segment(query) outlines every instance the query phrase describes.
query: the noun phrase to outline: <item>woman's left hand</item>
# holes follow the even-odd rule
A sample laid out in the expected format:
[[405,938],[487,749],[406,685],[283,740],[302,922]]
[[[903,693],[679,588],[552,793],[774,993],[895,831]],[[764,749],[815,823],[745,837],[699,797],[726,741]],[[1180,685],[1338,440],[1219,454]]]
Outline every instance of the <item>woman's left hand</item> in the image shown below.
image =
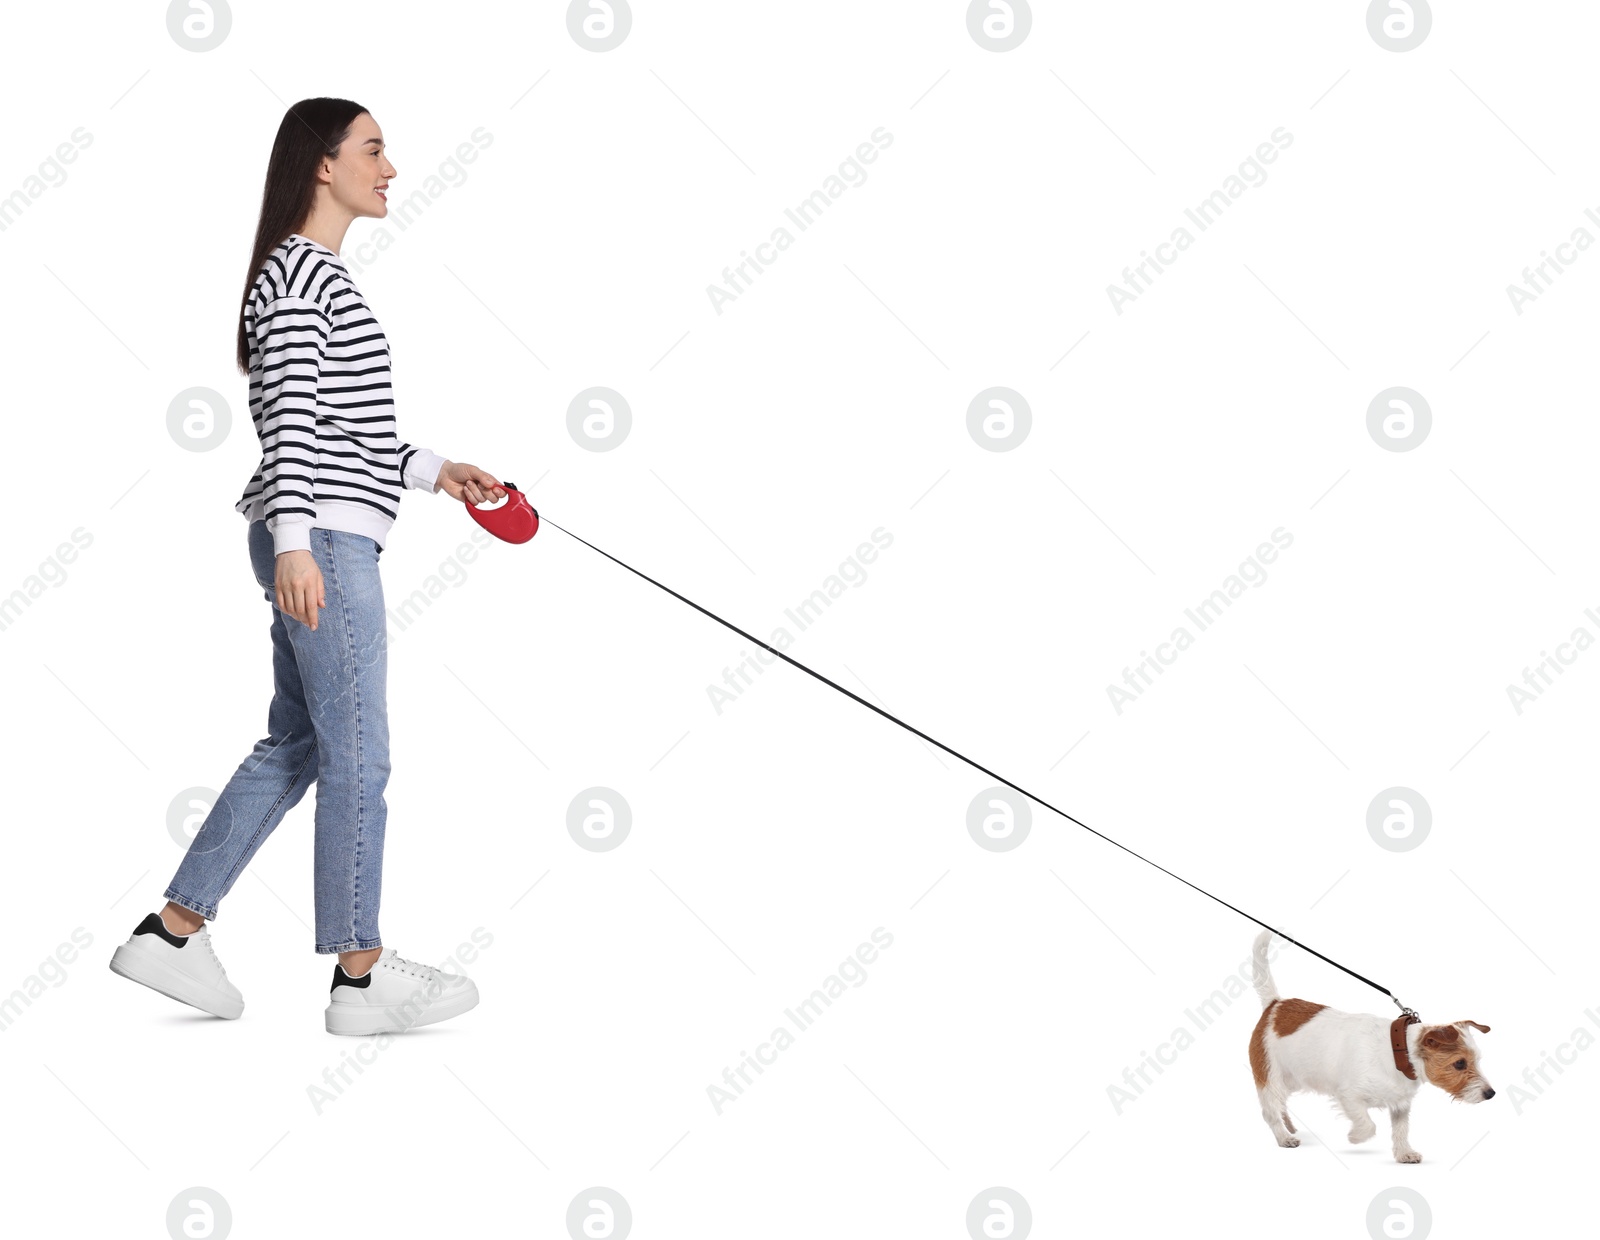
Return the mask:
[[474,465],[446,460],[438,476],[438,487],[448,493],[451,497],[473,505],[494,502],[508,493],[494,476]]

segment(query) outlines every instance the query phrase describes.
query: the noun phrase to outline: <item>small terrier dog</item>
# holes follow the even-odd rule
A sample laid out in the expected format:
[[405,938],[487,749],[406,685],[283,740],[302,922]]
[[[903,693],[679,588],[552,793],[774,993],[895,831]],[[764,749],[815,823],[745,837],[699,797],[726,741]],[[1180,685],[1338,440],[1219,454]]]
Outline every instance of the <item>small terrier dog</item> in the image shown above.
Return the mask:
[[1349,1142],[1361,1144],[1377,1133],[1368,1108],[1387,1107],[1390,1116],[1394,1158],[1401,1163],[1419,1163],[1423,1157],[1409,1143],[1410,1106],[1420,1084],[1413,1065],[1419,1065],[1428,1081],[1449,1093],[1454,1101],[1477,1103],[1493,1098],[1495,1092],[1479,1069],[1477,1047],[1470,1029],[1488,1033],[1490,1028],[1469,1019],[1439,1026],[1414,1022],[1393,1025],[1382,1016],[1345,1012],[1300,999],[1281,999],[1269,971],[1266,953],[1273,933],[1265,930],[1254,940],[1252,972],[1264,1008],[1249,1041],[1249,1057],[1264,1119],[1281,1147],[1295,1147],[1301,1144],[1284,1106],[1289,1094],[1308,1090],[1331,1097],[1350,1121]]

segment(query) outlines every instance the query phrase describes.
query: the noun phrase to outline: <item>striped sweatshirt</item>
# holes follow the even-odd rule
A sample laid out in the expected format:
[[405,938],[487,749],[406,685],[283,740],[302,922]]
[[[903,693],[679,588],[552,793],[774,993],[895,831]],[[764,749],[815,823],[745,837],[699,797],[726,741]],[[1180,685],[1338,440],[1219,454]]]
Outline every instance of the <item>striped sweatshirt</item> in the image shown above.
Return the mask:
[[397,440],[387,339],[337,254],[307,237],[293,233],[270,254],[258,274],[243,315],[250,344],[249,406],[264,455],[235,508],[249,521],[264,519],[273,538],[275,554],[309,547],[312,527],[345,531],[371,537],[381,549],[396,518],[403,487],[436,492],[443,456]]

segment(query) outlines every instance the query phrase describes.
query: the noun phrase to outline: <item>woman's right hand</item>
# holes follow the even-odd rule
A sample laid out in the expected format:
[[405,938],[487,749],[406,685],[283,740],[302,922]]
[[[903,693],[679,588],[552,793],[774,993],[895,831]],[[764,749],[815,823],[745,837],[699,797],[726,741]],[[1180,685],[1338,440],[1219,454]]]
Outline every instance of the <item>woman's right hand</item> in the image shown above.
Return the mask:
[[307,550],[293,550],[277,555],[275,562],[276,605],[284,614],[300,621],[315,631],[318,622],[317,609],[325,607],[325,595],[322,575],[311,552]]

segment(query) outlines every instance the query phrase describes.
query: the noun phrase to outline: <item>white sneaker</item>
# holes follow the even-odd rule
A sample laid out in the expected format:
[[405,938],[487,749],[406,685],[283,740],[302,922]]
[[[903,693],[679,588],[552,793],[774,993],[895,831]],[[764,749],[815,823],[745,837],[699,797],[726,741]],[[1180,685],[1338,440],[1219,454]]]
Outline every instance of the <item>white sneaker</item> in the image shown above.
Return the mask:
[[385,1032],[396,1033],[418,1026],[436,1023],[473,1009],[480,999],[477,989],[471,979],[408,960],[386,946],[369,972],[353,978],[336,962],[329,1003],[324,1018],[328,1033],[347,1035],[367,1035]]
[[117,948],[110,961],[110,970],[177,1000],[224,1019],[237,1019],[245,1006],[240,991],[228,980],[204,924],[188,935],[176,935],[167,929],[159,913],[151,913],[137,926],[129,940]]

